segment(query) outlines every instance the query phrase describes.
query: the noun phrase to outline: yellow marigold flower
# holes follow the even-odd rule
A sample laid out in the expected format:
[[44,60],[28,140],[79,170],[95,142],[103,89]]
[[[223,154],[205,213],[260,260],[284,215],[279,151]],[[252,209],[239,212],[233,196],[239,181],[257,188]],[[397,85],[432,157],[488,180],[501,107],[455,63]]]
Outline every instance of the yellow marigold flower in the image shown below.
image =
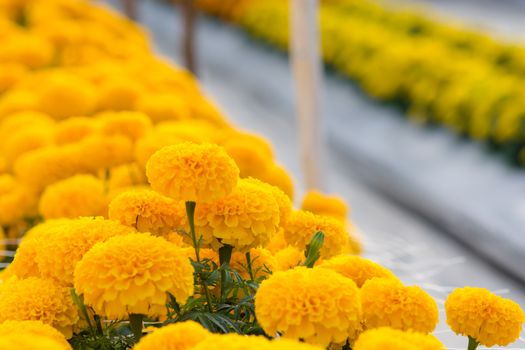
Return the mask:
[[31,337],[34,336],[42,336],[47,338],[51,338],[55,340],[62,345],[62,349],[71,349],[70,345],[65,339],[64,335],[50,325],[46,324],[39,320],[29,320],[19,321],[9,320],[11,321],[6,321],[0,324],[0,338],[6,335],[10,335],[27,336]]
[[367,280],[377,277],[398,280],[396,276],[388,269],[370,260],[359,256],[351,255],[339,255],[341,256],[336,256],[328,260],[323,261],[319,266],[323,268],[328,268],[337,272],[348,278],[352,279],[360,289]]
[[28,74],[28,68],[24,65],[18,62],[12,62],[8,63],[2,63],[3,68],[0,72],[0,94],[7,91],[19,82],[25,78]]
[[70,349],[72,348],[67,348],[60,342],[52,338],[45,336],[22,332],[0,336],[0,350],[11,350],[15,349],[20,350],[61,350]]
[[134,350],[187,350],[191,349],[196,345],[211,335],[208,331],[199,324],[193,321],[187,321],[185,322],[175,323],[157,329],[141,339],[139,343],[135,345]]
[[109,209],[109,218],[118,221],[124,225],[136,228],[139,232],[150,232],[157,235],[163,235],[175,230],[187,227],[184,204],[151,190],[130,190],[117,195],[110,204]]
[[40,248],[40,240],[44,239],[61,225],[65,225],[69,224],[70,220],[64,219],[58,220],[49,220],[35,226],[26,232],[17,249],[13,260],[4,271],[3,277],[4,279],[11,276],[16,276],[20,278],[35,277],[40,277],[40,272],[36,260],[37,253]]
[[276,234],[271,237],[270,240],[264,247],[274,254],[283,249],[289,246],[284,237],[284,230],[281,226],[276,233]]
[[168,120],[180,120],[191,119],[192,114],[187,102],[180,96],[176,94],[157,93],[153,94],[149,93],[150,94],[142,94],[135,104],[135,109],[148,115],[155,123],[158,122]]
[[285,271],[296,267],[300,265],[304,262],[306,258],[303,252],[296,248],[297,247],[289,246],[276,252],[275,257],[277,263],[276,267],[276,271]]
[[106,135],[121,135],[126,137],[133,141],[135,141],[143,137],[152,127],[152,123],[148,116],[140,112],[126,111],[120,112],[106,112],[96,115],[96,120],[99,126],[100,132]]
[[282,272],[277,272],[261,283],[255,297],[255,309],[258,322],[268,335],[275,336],[278,332],[286,338],[297,339],[302,339],[309,343],[315,344],[326,347],[331,343],[344,343],[347,339],[354,340],[361,328],[361,306],[358,288],[352,280],[348,279],[333,271],[326,269],[298,267],[294,269]]
[[444,346],[435,336],[426,334],[413,332],[406,332],[390,328],[382,327],[384,328],[379,328],[368,330],[361,334],[355,343],[352,348],[355,350],[382,350],[386,349],[391,350],[442,350],[446,348]]
[[121,135],[113,135],[109,136],[99,135],[94,135],[96,136],[89,137],[76,144],[72,145],[72,148],[76,146],[75,153],[81,160],[81,168],[87,170],[84,172],[94,172],[99,169],[103,169],[130,163],[133,161],[133,144],[128,138]]
[[447,318],[447,323],[455,333],[473,338],[483,345],[490,347],[496,345],[505,346],[517,340],[520,335],[525,316],[520,306],[512,300],[500,297],[483,288],[464,287],[456,289],[448,296],[445,302],[445,307]]
[[35,109],[35,95],[31,91],[20,89],[14,89],[3,94],[2,99],[0,99],[0,118],[11,114]]
[[2,144],[1,151],[5,159],[7,168],[11,169],[15,161],[23,154],[36,149],[52,145],[53,141],[53,137],[52,128],[39,125],[32,127],[26,127],[4,138]]
[[261,336],[248,336],[230,333],[222,335],[215,334],[207,337],[192,348],[192,350],[220,350],[224,349],[233,350],[321,350],[323,348],[289,339],[280,339],[271,341]]
[[0,323],[10,320],[18,321],[31,320],[39,320],[54,327],[61,332],[69,339],[72,335],[73,326],[79,319],[76,307],[71,298],[69,289],[56,284],[50,280],[34,277],[30,277],[26,279],[19,279],[13,276],[0,285]]
[[325,195],[320,192],[316,191],[309,191],[304,197],[302,202],[301,209],[314,213],[314,214],[330,216],[342,221],[345,221],[348,213],[348,208],[345,202],[340,198],[336,196]]
[[[271,252],[263,248],[258,247],[258,248],[249,249],[252,274],[254,279],[261,277],[268,277],[274,270],[275,272],[277,263],[276,259]],[[245,253],[234,251],[231,257],[231,267],[237,271],[244,279],[251,279],[247,258]]]
[[272,194],[263,187],[252,182],[241,179],[231,193],[213,203],[198,205],[196,210],[195,221],[197,232],[203,236],[203,242],[214,247],[218,247],[222,244],[228,244],[241,251],[267,243],[272,236],[277,232],[279,223],[279,207]]
[[75,289],[84,296],[86,304],[91,305],[97,313],[104,315],[110,318],[125,318],[129,314],[142,314],[150,316],[158,316],[166,313],[167,292],[171,293],[180,304],[184,304],[194,291],[193,278],[193,268],[183,249],[159,237],[152,236],[146,232],[116,237],[97,244],[86,253],[75,269]]
[[279,207],[280,215],[280,225],[283,226],[285,225],[292,212],[292,204],[290,199],[279,187],[268,184],[254,178],[247,178],[245,181],[252,183],[263,188],[269,192],[274,198],[276,200]]
[[94,111],[96,103],[96,93],[94,88],[90,83],[71,74],[56,71],[42,78],[40,89],[37,90],[37,110],[45,113],[57,119],[63,119],[74,116],[89,115]]
[[434,330],[438,322],[438,308],[436,303],[432,297],[419,287],[415,286],[403,286],[398,280],[383,278],[374,278],[365,282],[361,289],[361,297],[363,312],[363,321],[365,328],[391,327],[396,329],[405,330],[411,330],[424,333],[429,333]]
[[37,195],[34,189],[29,186],[18,182],[12,175],[5,174],[0,176],[0,225],[11,225],[21,220],[26,216],[34,215],[37,199]]
[[215,201],[229,194],[237,184],[239,170],[233,161],[221,147],[211,144],[203,144],[181,143],[181,144],[165,147],[155,153],[147,163],[147,175],[153,189],[176,200],[191,201],[202,203]]
[[46,239],[42,239],[36,255],[37,264],[42,277],[51,279],[64,285],[72,286],[73,282],[73,273],[76,265],[82,258],[87,251],[96,243],[106,240],[111,237],[125,235],[136,232],[134,229],[123,225],[115,221],[96,218],[87,217],[69,221],[68,225],[58,225],[53,230],[53,235],[46,235]]
[[105,194],[105,186],[103,181],[91,175],[77,175],[70,178],[56,182],[46,188],[40,199],[39,206],[39,211],[45,219],[66,218],[77,218],[81,216],[107,216],[108,208],[108,201]]
[[[109,180],[107,180],[107,184],[110,191],[127,187],[144,185],[148,184],[147,179],[145,172],[145,168],[136,163],[131,163],[113,167],[109,171]],[[104,178],[108,175],[105,170],[100,175],[100,177]]]
[[43,113],[34,111],[24,111],[10,114],[2,118],[0,125],[0,145],[3,145],[4,141],[11,135],[16,134],[20,130],[28,128],[39,127],[47,129],[54,127],[56,123],[52,118]]
[[267,169],[273,164],[273,156],[270,152],[269,156],[264,148],[263,150],[253,139],[256,136],[250,137],[231,137],[221,144],[224,148],[230,157],[232,157],[239,168],[241,177],[254,177],[258,178],[266,173]]
[[115,77],[109,76],[101,85],[99,89],[98,108],[99,110],[128,111],[133,109],[142,92],[142,87],[138,82],[126,77]]
[[274,164],[275,165],[270,166],[265,173],[258,177],[261,180],[267,183],[278,187],[288,195],[292,200],[294,195],[294,184],[292,179],[286,170],[282,167]]
[[348,251],[349,247],[350,234],[346,229],[344,223],[330,217],[317,215],[306,211],[296,211],[293,212],[284,228],[284,235],[285,239],[288,243],[297,247],[302,250],[304,250],[314,234],[319,231],[323,232],[325,236],[324,243],[321,249],[321,258],[327,258],[346,253],[355,253],[352,251]]
[[54,51],[52,45],[44,38],[36,35],[28,34],[24,31],[7,37],[2,42],[2,46],[0,50],[0,61],[5,62],[16,62],[21,63],[31,69],[40,68],[51,63]]
[[57,123],[54,132],[54,140],[57,145],[63,145],[78,142],[87,137],[96,133],[96,125],[91,117],[72,117]]

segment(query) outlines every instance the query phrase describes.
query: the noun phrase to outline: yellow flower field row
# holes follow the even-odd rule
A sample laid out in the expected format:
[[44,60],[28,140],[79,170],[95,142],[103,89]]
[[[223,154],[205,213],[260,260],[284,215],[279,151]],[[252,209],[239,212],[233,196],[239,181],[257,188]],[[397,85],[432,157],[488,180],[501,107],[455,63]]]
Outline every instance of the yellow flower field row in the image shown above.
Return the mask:
[[[440,341],[431,334],[438,322],[438,305],[420,286],[406,286],[388,269],[359,255],[362,245],[351,223],[347,221],[348,209],[343,200],[311,190],[297,209],[292,205],[293,185],[288,173],[275,162],[273,151],[266,139],[234,128],[203,94],[190,74],[155,57],[149,48],[147,36],[141,28],[105,8],[82,0],[0,0],[1,39],[9,45],[0,46],[0,73],[3,85],[0,94],[0,239],[2,255],[16,249],[16,254],[4,260],[0,274],[0,350],[54,350],[77,349],[195,350],[348,349],[362,350],[397,349],[444,349]],[[448,325],[457,333],[469,337],[470,347],[510,344],[519,337],[525,316],[519,305],[483,289],[466,287],[452,291],[445,304]]]
[[[386,9],[373,2],[362,0],[323,0],[320,9],[320,27],[324,60],[340,72],[356,81],[369,95],[379,100],[393,102],[405,109],[410,117],[417,121],[443,125],[452,131],[476,140],[482,140],[506,154],[512,161],[525,162],[525,132],[524,128],[525,108],[521,102],[524,98],[525,47],[498,42],[486,35],[441,24],[417,14],[404,11]],[[274,0],[244,0],[240,1],[198,0],[200,7],[210,13],[230,19],[254,35],[284,50],[288,49],[289,31],[287,1]]]

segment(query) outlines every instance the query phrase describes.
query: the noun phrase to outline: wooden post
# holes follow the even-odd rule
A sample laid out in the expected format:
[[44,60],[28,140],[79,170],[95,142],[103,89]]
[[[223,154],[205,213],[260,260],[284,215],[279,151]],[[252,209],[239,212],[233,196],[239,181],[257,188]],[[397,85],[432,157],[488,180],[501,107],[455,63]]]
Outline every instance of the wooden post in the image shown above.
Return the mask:
[[122,4],[125,14],[132,20],[137,20],[138,18],[137,13],[137,9],[136,0],[122,0]]
[[195,24],[197,17],[197,10],[193,1],[194,0],[182,0],[181,9],[182,7],[183,27],[183,40],[182,40],[184,59],[186,68],[196,76],[197,76],[197,59],[195,51],[195,41],[196,33]]
[[321,78],[321,64],[319,52],[318,10],[318,0],[290,0],[290,31],[291,35],[290,46],[290,57],[293,71],[296,95],[296,108],[302,166],[307,189],[322,189],[321,176],[321,161],[320,157],[322,153],[321,128],[320,86]]

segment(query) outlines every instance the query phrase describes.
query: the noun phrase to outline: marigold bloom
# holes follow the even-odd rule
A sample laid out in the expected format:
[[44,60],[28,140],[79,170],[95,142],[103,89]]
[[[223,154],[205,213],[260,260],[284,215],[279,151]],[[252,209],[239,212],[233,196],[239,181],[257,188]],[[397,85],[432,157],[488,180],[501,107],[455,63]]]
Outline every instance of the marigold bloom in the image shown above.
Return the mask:
[[84,296],[86,304],[91,305],[97,313],[113,318],[119,319],[124,318],[129,314],[142,314],[150,316],[158,316],[166,313],[167,292],[171,293],[181,305],[194,293],[193,276],[193,268],[183,249],[159,237],[152,236],[147,233],[137,233],[113,238],[97,244],[86,253],[75,269],[75,289]]
[[73,327],[79,319],[77,310],[70,296],[69,289],[56,284],[50,280],[34,277],[30,277],[26,279],[20,279],[12,277],[0,284],[0,323],[10,320],[18,321],[31,320],[39,320],[54,327],[61,332],[68,338],[72,336],[72,331]]
[[284,230],[281,226],[277,232],[276,233],[276,234],[271,237],[270,240],[264,247],[270,251],[274,254],[275,254],[279,251],[289,246],[284,237]]
[[11,175],[3,174],[5,175],[0,175],[0,225],[10,225],[22,220],[24,216],[29,216],[35,212],[34,208],[36,207],[37,196],[35,192],[31,187],[21,183]]
[[154,331],[141,339],[139,343],[135,345],[134,350],[187,350],[191,349],[196,345],[211,335],[208,331],[199,324],[193,321],[186,321],[165,326]]
[[483,288],[464,287],[456,289],[448,296],[445,302],[445,307],[447,318],[447,323],[455,333],[471,337],[481,344],[490,347],[496,345],[505,346],[517,340],[520,335],[525,316],[520,306],[512,300],[500,297]]
[[57,124],[54,130],[54,140],[57,145],[63,145],[78,142],[87,137],[96,133],[96,125],[93,119],[89,117],[72,117],[57,123]]
[[248,336],[230,333],[222,335],[214,334],[205,338],[205,339],[197,344],[192,350],[220,350],[224,349],[233,350],[310,350],[321,350],[323,348],[289,339],[281,339],[270,341],[262,336]]
[[363,313],[363,321],[365,328],[391,327],[396,329],[405,330],[412,330],[417,332],[428,333],[432,332],[435,328],[438,322],[438,308],[436,303],[432,297],[419,287],[415,286],[404,286],[398,281],[393,279],[379,278],[373,278],[364,283],[361,289],[361,297]]
[[283,226],[285,225],[292,212],[292,204],[290,199],[279,187],[271,185],[254,178],[248,178],[244,181],[254,184],[263,188],[269,192],[273,196],[277,203],[279,207],[280,215],[280,225]]
[[23,154],[36,149],[52,145],[53,141],[53,135],[51,126],[36,125],[31,127],[26,127],[4,138],[2,144],[1,151],[5,159],[7,168],[11,169],[16,160]]
[[331,270],[315,268],[298,267],[294,269],[282,272],[277,272],[261,283],[255,297],[255,304],[257,320],[268,335],[273,336],[278,332],[286,338],[303,339],[307,342],[325,347],[332,343],[344,343],[347,339],[354,340],[361,328],[361,307],[359,291],[354,282]]
[[22,332],[16,333],[4,335],[0,337],[0,350],[14,350],[12,349],[21,350],[61,350],[70,349],[72,348],[67,348],[60,342],[52,338],[45,336]]
[[398,280],[396,276],[391,271],[376,263],[368,259],[359,256],[351,255],[339,255],[341,256],[336,256],[328,260],[323,261],[319,266],[323,268],[328,268],[337,272],[348,278],[352,279],[360,289],[367,280],[377,277]]
[[157,235],[162,235],[170,232],[174,230],[183,228],[187,226],[185,213],[184,204],[173,199],[162,195],[155,191],[142,189],[144,190],[130,190],[117,195],[110,204],[109,209],[109,218],[118,221],[124,225],[136,228],[139,232],[150,232]]
[[229,155],[233,159],[240,169],[240,176],[244,178],[247,177],[254,177],[258,178],[262,176],[273,163],[273,158],[271,153],[268,155],[265,149],[261,149],[258,144],[253,142],[252,138],[234,137],[228,139],[221,144]]
[[80,219],[72,220],[66,225],[59,225],[53,229],[53,233],[40,241],[40,245],[36,254],[36,259],[38,267],[42,277],[51,279],[64,285],[72,286],[73,282],[73,273],[76,265],[82,258],[87,251],[96,243],[106,240],[111,237],[119,235],[124,235],[136,232],[134,229],[123,225],[115,221],[98,218],[85,217]]
[[100,132],[105,135],[121,135],[127,137],[132,141],[136,141],[145,135],[152,127],[152,123],[148,116],[140,112],[124,111],[120,112],[106,112],[95,115]]
[[151,93],[147,94],[142,94],[136,102],[135,109],[148,115],[155,123],[158,122],[168,120],[184,120],[191,119],[192,113],[187,102],[181,96],[176,94],[156,93],[154,94]]
[[220,199],[230,193],[237,183],[239,171],[234,162],[221,147],[211,144],[202,144],[183,143],[165,147],[155,153],[147,163],[147,175],[153,189],[177,200],[207,203]]
[[356,253],[350,249],[349,242],[351,238],[349,233],[346,229],[344,223],[330,217],[317,215],[306,211],[296,211],[293,212],[284,228],[284,235],[285,239],[288,243],[297,247],[302,250],[304,250],[314,234],[322,230],[325,236],[324,243],[321,249],[321,257],[327,258],[346,253]]
[[136,103],[139,98],[142,91],[142,85],[131,79],[126,77],[115,77],[109,76],[101,85],[99,90],[98,105],[98,110],[128,111],[133,110]]
[[[271,252],[263,248],[257,247],[259,248],[253,248],[249,250],[250,256],[251,268],[254,279],[261,277],[266,277],[276,270],[277,261]],[[251,277],[247,260],[245,253],[234,251],[231,257],[231,267],[237,271],[243,278],[248,279]]]
[[108,201],[105,194],[105,186],[103,181],[91,175],[77,175],[70,178],[56,182],[46,188],[40,199],[39,206],[39,210],[43,217],[47,219],[62,218],[77,218],[81,216],[107,216],[108,208]]
[[292,200],[294,196],[294,184],[292,178],[284,168],[278,165],[274,164],[268,168],[266,172],[258,177],[261,180],[267,183],[278,187],[288,195]]
[[[148,184],[145,172],[145,168],[136,163],[131,163],[129,164],[124,164],[119,166],[113,167],[109,170],[109,179],[105,181],[107,181],[107,186],[110,191],[114,191],[118,189],[122,189],[127,187],[138,186],[144,186]],[[105,170],[98,176],[105,177],[108,175]]]
[[296,248],[292,246],[288,246],[276,252],[275,257],[277,263],[276,266],[276,271],[285,271],[291,269],[300,265],[304,262],[306,258],[303,252]]
[[237,250],[241,251],[264,244],[277,232],[279,223],[279,207],[272,194],[263,187],[252,182],[241,179],[231,193],[213,203],[197,206],[195,217],[196,231],[203,236],[203,242],[217,248],[222,244],[228,244],[234,246]]
[[443,350],[445,347],[435,336],[426,334],[413,332],[406,332],[390,328],[383,327],[364,331],[359,337],[352,348],[355,350],[382,350],[386,349],[393,350]]
[[348,213],[348,208],[345,202],[340,198],[336,196],[332,196],[324,194],[318,191],[309,191],[304,197],[301,205],[301,209],[314,213],[314,214],[330,216],[342,221],[345,221]]
[[0,324],[0,338],[6,335],[16,335],[20,337],[27,336],[31,337],[36,336],[42,336],[48,338],[52,338],[62,345],[62,350],[71,349],[71,347],[64,337],[64,335],[50,325],[46,324],[39,320],[31,320],[17,321],[9,320]]

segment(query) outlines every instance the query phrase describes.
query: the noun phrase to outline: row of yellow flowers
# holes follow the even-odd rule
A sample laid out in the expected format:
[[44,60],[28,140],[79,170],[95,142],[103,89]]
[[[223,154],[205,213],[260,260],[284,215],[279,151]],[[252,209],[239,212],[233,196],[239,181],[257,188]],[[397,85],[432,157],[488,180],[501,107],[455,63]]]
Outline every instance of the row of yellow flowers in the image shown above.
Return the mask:
[[[0,251],[16,249],[15,256],[4,261],[7,267],[0,272],[0,350],[116,349],[158,350],[343,349],[367,350],[392,349],[443,349],[443,344],[431,334],[438,323],[438,303],[419,286],[406,286],[389,269],[360,256],[361,242],[348,218],[348,208],[341,199],[313,191],[304,196],[299,209],[293,208],[293,183],[284,169],[275,162],[273,151],[266,139],[234,128],[202,93],[190,74],[156,58],[149,48],[147,36],[142,29],[105,8],[82,0],[0,0],[0,36],[10,45],[0,47],[0,170]],[[519,337],[525,316],[519,305],[481,288],[457,288],[445,302],[448,325],[457,333],[469,337],[469,347],[511,344]]]
[[[525,109],[521,102],[524,96],[525,47],[498,42],[486,35],[438,23],[417,14],[405,11],[386,9],[372,2],[348,0],[326,0],[321,2],[320,13],[320,26],[324,61],[355,81],[369,94],[376,99],[398,103],[416,121],[440,124],[455,132],[473,139],[485,141],[507,153],[513,161],[525,162],[523,121],[525,116]],[[224,17],[240,25],[252,34],[284,50],[288,49],[289,31],[287,1],[269,0],[248,0],[236,1],[198,0],[200,7],[210,13]]]

